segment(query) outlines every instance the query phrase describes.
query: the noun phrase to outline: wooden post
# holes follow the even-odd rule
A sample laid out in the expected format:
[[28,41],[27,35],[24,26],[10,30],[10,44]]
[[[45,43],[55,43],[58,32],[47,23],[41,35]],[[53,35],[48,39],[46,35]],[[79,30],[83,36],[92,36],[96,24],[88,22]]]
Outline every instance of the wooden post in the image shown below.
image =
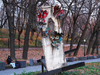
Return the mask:
[[[41,64],[42,68],[42,73],[44,73],[44,67],[43,63]],[[41,60],[42,59],[45,57],[41,56]]]

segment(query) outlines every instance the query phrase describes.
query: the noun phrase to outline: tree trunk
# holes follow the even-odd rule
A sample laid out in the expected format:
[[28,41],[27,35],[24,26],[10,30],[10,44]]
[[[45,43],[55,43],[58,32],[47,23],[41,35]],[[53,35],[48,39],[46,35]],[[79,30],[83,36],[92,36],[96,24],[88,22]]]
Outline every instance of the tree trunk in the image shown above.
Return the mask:
[[[15,37],[14,33],[13,24],[12,27],[10,23],[9,27],[10,33],[9,31],[10,37],[10,54],[13,60],[14,58],[15,60]],[[11,19],[10,18],[10,20],[11,20]]]
[[23,55],[23,59],[27,59],[28,46],[29,38],[30,29],[31,27],[34,31],[35,32],[37,28],[36,26],[37,18],[36,16],[37,10],[35,2],[35,0],[34,1],[33,3],[33,0],[29,0],[29,17],[26,30],[24,42]]
[[[91,47],[93,43],[93,39],[95,35],[95,33],[92,33],[90,38],[89,41],[88,47],[87,50],[87,54],[86,52],[87,56],[90,52]],[[94,48],[93,47],[93,49],[94,49]]]
[[74,56],[76,56],[78,54],[79,48],[84,37],[85,33],[87,29],[88,28],[84,29],[84,31],[83,31],[79,41],[77,47],[76,48],[76,52],[75,50]]
[[9,16],[8,21],[9,29],[10,41],[10,54],[13,60],[14,58],[15,60],[15,40],[14,29],[13,22],[13,18]]
[[29,24],[27,24],[27,25],[25,36],[24,41],[23,54],[23,59],[27,59],[27,55],[29,43],[29,38],[30,28],[31,28]]
[[76,56],[78,54],[79,48],[84,37],[85,33],[87,29],[88,24],[91,14],[89,14],[86,24],[81,36],[77,46],[76,49],[75,53],[74,51],[74,56]]
[[[100,31],[96,30],[96,38],[93,44],[92,53],[90,54],[94,54],[94,51],[97,46],[98,47],[98,40],[99,32]],[[96,55],[97,53],[98,55],[98,48],[97,49]]]
[[[71,35],[71,38],[70,49],[71,50],[73,46],[75,35],[75,22],[73,26],[73,31]],[[68,55],[71,56],[71,53]]]
[[[74,10],[73,22],[74,20],[73,27],[73,32],[71,33],[71,37],[70,50],[71,50],[73,46],[75,36],[76,26],[75,27],[76,23],[78,17],[76,17],[76,0],[74,1],[75,7],[74,8],[75,12]],[[71,53],[68,55],[71,56]]]
[[100,25],[98,28],[97,40],[97,54],[99,54],[99,48],[98,50],[99,42],[99,38],[100,34],[99,36],[100,32]]
[[18,42],[18,48],[20,48],[20,39]]
[[18,31],[19,32],[18,37],[18,48],[20,48],[20,32]]
[[[74,22],[73,27],[73,32],[71,36],[71,40],[70,49],[72,49],[72,44],[73,46],[75,36],[76,26],[76,22],[79,16],[80,11],[84,3],[84,0],[83,1],[83,2],[80,8],[79,9],[78,13],[76,12],[77,10],[77,0],[75,0],[75,4],[74,2],[75,6],[74,9],[75,9],[73,18]],[[76,50],[75,55],[78,53],[78,50]],[[80,45],[81,41],[81,39],[79,43]],[[78,48],[77,47],[77,49],[78,49]],[[70,54],[69,55],[70,57]]]
[[20,48],[20,32],[18,35],[18,48]]
[[[18,47],[20,48],[20,36],[21,36],[23,29],[22,27],[21,30],[20,29],[18,29],[19,34],[18,34]],[[23,26],[22,26],[23,27]]]
[[98,52],[98,44],[99,32],[99,27],[98,30],[96,34],[96,44],[97,50],[96,54],[100,54]]
[[[96,32],[98,32],[97,30],[99,30],[100,18],[100,12],[99,10],[97,17],[97,19],[95,25],[93,29],[93,34],[92,32],[90,40],[89,43],[90,41],[87,51],[87,56],[90,52],[91,44],[92,40],[95,35]],[[94,43],[96,43],[98,37],[98,33],[96,35],[96,39]],[[99,9],[100,11],[100,8]]]
[[38,32],[36,37],[35,44],[36,48],[38,46],[37,43],[37,39],[39,35]]
[[96,54],[99,54],[98,44],[98,40],[97,42],[97,50]]
[[[96,38],[92,46],[92,50],[91,54],[93,55],[96,47]],[[91,47],[90,46],[90,48],[91,48]]]
[[66,42],[67,44],[69,41],[69,40],[71,32],[71,27],[69,27],[69,30]]
[[[4,5],[6,9],[6,13],[8,20],[9,29],[10,43],[10,54],[12,59],[15,59],[15,37],[14,30],[14,26],[13,23],[14,25],[13,19],[13,18],[15,18],[10,15],[14,13],[11,12],[11,7],[9,4],[8,5],[6,0],[2,0]],[[12,10],[14,11],[13,8]]]
[[31,35],[30,39],[33,41],[34,30],[33,32],[31,29]]

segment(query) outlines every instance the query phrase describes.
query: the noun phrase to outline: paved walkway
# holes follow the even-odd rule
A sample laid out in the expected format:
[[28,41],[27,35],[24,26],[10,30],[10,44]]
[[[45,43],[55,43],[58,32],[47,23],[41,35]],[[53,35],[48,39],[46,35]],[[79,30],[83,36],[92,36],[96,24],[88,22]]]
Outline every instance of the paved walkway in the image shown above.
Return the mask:
[[[23,72],[30,72],[41,71],[41,65],[37,65],[39,66],[28,66],[24,68],[12,69],[8,69],[2,70],[0,71],[0,75],[14,75],[14,71],[16,74],[21,74]],[[96,59],[93,59],[80,61],[68,62],[68,65],[74,64],[80,62],[90,63],[93,62],[100,62],[100,58]]]

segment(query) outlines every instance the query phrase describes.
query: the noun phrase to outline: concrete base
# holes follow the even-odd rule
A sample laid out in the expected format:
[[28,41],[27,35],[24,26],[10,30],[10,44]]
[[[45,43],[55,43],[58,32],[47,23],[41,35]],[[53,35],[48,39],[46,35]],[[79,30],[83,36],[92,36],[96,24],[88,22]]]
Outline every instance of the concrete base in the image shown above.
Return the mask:
[[78,61],[78,58],[77,57],[73,57],[74,59],[74,61]]
[[92,56],[87,56],[87,59],[93,59]]
[[78,60],[87,60],[87,57],[79,57]]
[[5,68],[5,62],[0,62],[0,70],[4,70]]
[[68,61],[69,62],[73,62],[74,60],[73,56],[72,58],[68,58],[67,62]]
[[30,66],[33,66],[33,59],[30,59]]
[[100,55],[98,55],[97,58],[100,58]]
[[92,59],[96,59],[97,57],[96,56],[92,56]]
[[26,61],[18,61],[20,64],[20,68],[26,67]]
[[33,60],[33,64],[35,65],[39,65],[40,64],[36,61],[38,60]]
[[98,57],[94,56],[87,56],[87,59],[96,59]]

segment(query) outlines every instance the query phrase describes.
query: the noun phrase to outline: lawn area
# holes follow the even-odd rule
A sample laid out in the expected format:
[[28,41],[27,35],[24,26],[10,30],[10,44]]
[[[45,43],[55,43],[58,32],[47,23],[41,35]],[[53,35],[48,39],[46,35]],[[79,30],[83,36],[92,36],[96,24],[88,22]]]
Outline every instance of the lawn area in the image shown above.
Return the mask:
[[[86,63],[85,66],[73,69],[69,70],[67,72],[63,72],[59,75],[100,75],[100,63],[98,62],[94,63]],[[29,72],[27,73],[23,72],[22,74],[17,74],[19,75],[35,75],[40,73],[42,72],[37,71],[39,72]],[[13,75],[17,75],[16,73]]]
[[[0,48],[8,48],[10,46],[10,43],[8,42],[9,38],[9,33],[8,29],[0,29]],[[31,32],[30,31],[29,40],[29,47],[35,47],[35,42],[37,35],[35,32],[34,34],[33,38],[32,36],[33,40],[30,40],[31,36]],[[24,29],[20,37],[20,47],[23,47],[24,43],[25,31]],[[18,38],[18,31],[16,29],[15,40],[15,48],[18,48],[18,41],[19,43]],[[36,42],[37,47],[41,47],[42,45],[40,35],[37,39],[37,44]],[[9,46],[8,45],[9,43]]]
[[[9,41],[8,43],[9,38],[9,30],[7,29],[0,29],[0,48],[8,48],[8,44],[10,45]],[[32,40],[30,40],[31,38],[31,33],[30,31],[29,37],[29,47],[35,47],[35,42],[37,35],[35,32],[32,38],[34,39]],[[25,32],[26,32],[24,29],[20,37],[20,47],[23,47],[24,43]],[[16,29],[15,40],[15,47],[18,48],[18,31]],[[42,45],[41,41],[41,37],[40,35],[37,39],[37,44],[36,42],[37,47],[41,47]],[[66,41],[66,36],[63,37],[63,42],[66,43],[66,42],[65,39]]]

